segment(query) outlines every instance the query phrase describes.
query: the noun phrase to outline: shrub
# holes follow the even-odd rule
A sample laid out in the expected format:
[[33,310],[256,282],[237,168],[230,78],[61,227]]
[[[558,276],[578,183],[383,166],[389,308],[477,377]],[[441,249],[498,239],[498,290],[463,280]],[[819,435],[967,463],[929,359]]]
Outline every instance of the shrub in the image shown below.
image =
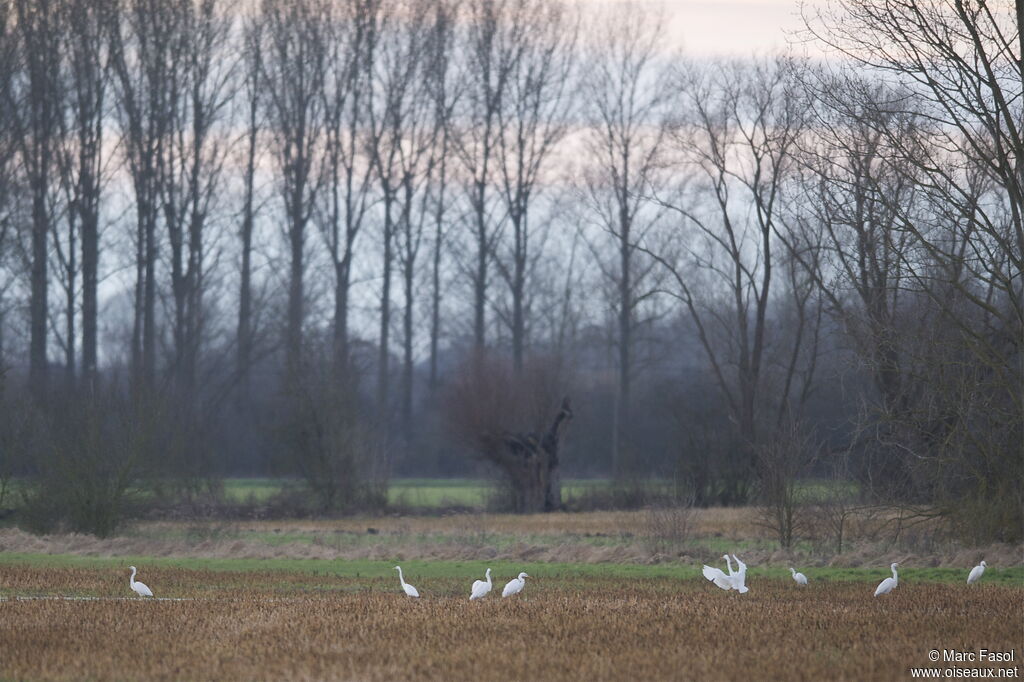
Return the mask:
[[300,475],[313,495],[319,511],[350,511],[358,509],[382,508],[387,503],[387,486],[386,479],[387,449],[383,439],[375,431],[368,416],[363,413],[357,390],[349,377],[342,377],[330,372],[318,374],[309,372],[287,392],[280,414],[284,417],[278,428],[286,459],[282,463],[285,468]]
[[131,491],[153,444],[153,415],[113,390],[91,397],[69,397],[51,411],[38,417],[37,424],[46,428],[37,438],[38,449],[34,474],[22,492],[23,507],[20,513],[21,525],[33,532],[50,532],[61,529],[104,537],[113,533],[123,521],[129,505]]

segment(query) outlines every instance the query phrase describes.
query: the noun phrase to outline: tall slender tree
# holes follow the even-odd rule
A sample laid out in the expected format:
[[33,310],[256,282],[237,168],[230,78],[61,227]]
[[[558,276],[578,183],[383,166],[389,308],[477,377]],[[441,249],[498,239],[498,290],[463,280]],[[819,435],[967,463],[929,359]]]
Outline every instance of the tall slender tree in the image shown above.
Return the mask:
[[450,139],[453,149],[460,160],[466,179],[470,218],[471,263],[466,266],[470,273],[473,312],[472,335],[474,347],[479,354],[486,344],[486,319],[493,253],[504,217],[494,197],[493,186],[497,152],[501,137],[501,112],[513,72],[526,38],[524,17],[532,6],[527,0],[470,0],[466,8],[464,33],[457,42],[459,53],[457,57],[461,95],[455,116],[459,123]]
[[576,100],[572,89],[577,28],[577,20],[571,9],[560,2],[540,2],[522,7],[508,20],[523,22],[523,42],[508,79],[505,105],[498,109],[497,183],[508,218],[508,237],[496,246],[495,264],[508,287],[511,303],[508,325],[511,333],[513,363],[517,372],[522,370],[527,341],[527,312],[530,269],[544,240],[537,240],[539,229],[530,222],[530,210],[543,186],[542,173],[547,170],[557,146],[567,133]]
[[332,342],[335,367],[339,373],[347,373],[349,362],[349,326],[351,290],[356,244],[372,202],[373,176],[372,133],[368,131],[368,109],[371,98],[372,70],[380,37],[382,0],[356,0],[341,5],[332,18],[327,76],[323,92],[325,117],[325,180],[327,187],[321,198],[324,207],[319,213],[318,224],[331,259],[334,276],[334,305]]
[[636,357],[636,338],[641,304],[649,297],[652,264],[637,248],[658,217],[650,208],[658,174],[664,165],[666,129],[664,122],[669,92],[658,84],[662,74],[656,59],[663,34],[657,16],[631,10],[601,16],[595,29],[602,37],[597,47],[584,57],[590,73],[584,84],[589,130],[585,144],[589,154],[581,193],[589,213],[603,232],[611,236],[615,255],[606,261],[603,245],[591,245],[605,279],[612,285],[611,306],[616,318],[615,339],[617,381],[612,426],[612,470],[617,476],[622,470],[624,452],[628,449],[630,416]]
[[[64,40],[64,49],[67,55],[69,101],[67,107],[65,144],[61,156],[63,174],[68,202],[68,221],[77,223],[80,231],[82,288],[81,293],[81,383],[90,394],[97,389],[98,369],[98,292],[100,265],[100,226],[103,187],[110,172],[104,147],[105,137],[108,133],[110,74],[110,28],[115,22],[115,3],[107,1],[68,0],[68,22]],[[69,323],[68,337],[70,349],[74,335]]]
[[161,169],[172,129],[172,111],[181,105],[171,99],[181,95],[181,89],[173,83],[173,72],[183,59],[177,49],[181,41],[184,15],[171,4],[152,0],[127,0],[113,28],[111,54],[116,86],[118,119],[123,153],[126,159],[134,193],[136,222],[134,233],[135,259],[134,311],[131,350],[131,377],[136,390],[150,392],[156,385],[158,332],[157,325],[158,258],[160,253]]
[[262,5],[266,41],[263,63],[263,82],[267,99],[269,135],[276,167],[278,189],[284,209],[284,226],[289,261],[287,317],[285,337],[285,371],[288,382],[297,380],[303,367],[304,326],[306,319],[306,243],[307,229],[323,184],[320,161],[324,130],[324,106],[322,94],[325,83],[328,52],[328,4],[320,0],[306,0],[285,4],[266,0]]
[[46,392],[48,376],[49,254],[51,233],[55,226],[55,195],[58,190],[59,171],[58,167],[60,126],[62,110],[60,60],[63,16],[61,3],[56,0],[14,0],[15,22],[23,67],[15,71],[16,85],[7,91],[8,100],[4,103],[12,117],[16,139],[20,147],[20,163],[26,178],[31,200],[30,247],[29,253],[30,285],[29,317],[30,321],[29,377],[32,389],[38,398]]
[[239,378],[239,397],[248,397],[254,358],[255,326],[253,307],[253,253],[257,211],[256,182],[259,153],[258,145],[263,127],[261,90],[263,31],[262,18],[258,10],[245,17],[243,24],[243,84],[245,132],[243,140],[244,152],[243,201],[239,234],[240,247],[239,306],[237,322],[237,347],[236,368]]
[[[178,0],[170,5],[181,14],[179,34],[167,84],[169,126],[167,142],[158,167],[161,208],[168,237],[172,310],[170,315],[173,346],[173,373],[176,385],[182,396],[191,396],[196,385],[204,322],[204,296],[209,256],[210,228],[223,186],[222,175],[227,149],[225,124],[236,62],[227,52],[233,19],[218,0]],[[186,399],[185,403],[195,404],[195,399]]]

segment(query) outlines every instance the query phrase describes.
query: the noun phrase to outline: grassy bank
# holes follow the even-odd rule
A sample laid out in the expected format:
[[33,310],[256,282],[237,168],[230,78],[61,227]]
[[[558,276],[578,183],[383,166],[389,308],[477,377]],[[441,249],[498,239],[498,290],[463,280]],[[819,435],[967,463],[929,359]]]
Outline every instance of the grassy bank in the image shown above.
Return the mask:
[[[323,577],[370,581],[395,577],[394,560],[248,559],[218,559],[130,556],[116,558],[15,553],[0,553],[0,566],[26,566],[42,568],[69,568],[127,574],[126,566],[133,565],[149,569],[180,569],[189,571],[270,573],[281,572]],[[550,563],[523,561],[439,561],[401,560],[407,578],[464,580],[470,581],[482,575],[488,567],[497,575],[514,577],[519,571],[526,571],[536,580],[554,580],[562,584],[571,584],[577,589],[588,589],[586,578],[599,578],[605,580],[647,580],[668,579],[704,583],[700,566],[671,563],[652,565],[576,563]],[[846,568],[821,567],[801,569],[813,583],[855,582],[876,583],[890,574],[884,568]],[[904,567],[900,569],[901,586],[923,583],[963,584],[966,573],[960,568],[937,567]],[[1024,567],[988,568],[982,583],[1024,588]],[[759,580],[778,581],[788,585],[791,581],[787,568],[750,566],[747,581],[754,585]],[[0,585],[0,593],[14,594]],[[44,593],[48,588],[42,584],[39,588]]]

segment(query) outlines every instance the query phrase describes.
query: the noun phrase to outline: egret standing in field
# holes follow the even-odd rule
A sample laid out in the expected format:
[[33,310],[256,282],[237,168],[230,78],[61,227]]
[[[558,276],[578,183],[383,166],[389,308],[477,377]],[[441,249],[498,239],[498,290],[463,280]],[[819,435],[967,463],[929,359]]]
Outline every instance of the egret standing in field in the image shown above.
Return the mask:
[[898,578],[897,571],[898,563],[891,563],[892,576],[885,579],[878,585],[874,594],[875,598],[880,595],[889,593],[898,586]]
[[130,566],[131,573],[130,580],[130,587],[137,595],[144,597],[153,597],[154,595],[148,586],[141,582],[136,581],[135,578],[137,571],[136,567]]
[[508,597],[517,594],[523,590],[525,586],[525,578],[529,577],[527,573],[521,572],[518,577],[508,582],[505,586],[502,593],[502,597]]
[[805,586],[808,584],[808,580],[806,576],[802,573],[796,572],[794,568],[790,567],[791,573],[794,580],[798,585]]
[[470,600],[475,600],[483,597],[490,592],[492,588],[491,569],[487,568],[485,573],[486,581],[476,580],[472,585]]
[[410,597],[417,598],[420,596],[416,588],[413,586],[405,582],[403,577],[402,570],[400,566],[393,567],[399,572],[400,582],[403,589],[406,595]]
[[974,567],[970,572],[967,581],[968,584],[972,584],[978,581],[982,576],[984,572],[987,565],[983,559],[979,565]]

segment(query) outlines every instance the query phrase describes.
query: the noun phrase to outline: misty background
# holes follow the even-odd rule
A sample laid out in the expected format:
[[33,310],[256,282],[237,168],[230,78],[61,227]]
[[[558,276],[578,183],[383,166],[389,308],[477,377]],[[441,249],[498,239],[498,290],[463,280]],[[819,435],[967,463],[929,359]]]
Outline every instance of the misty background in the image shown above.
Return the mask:
[[1020,540],[1022,526],[1024,155],[1020,21],[1009,4],[911,3],[901,9],[873,0],[785,6],[787,28],[756,50],[739,37],[722,51],[680,40],[687,10],[649,3],[577,3],[540,0],[264,0],[0,0],[0,502],[18,497],[18,520],[41,530],[61,525],[104,535],[141,508],[139,489],[164,502],[215,495],[224,476],[282,476],[303,481],[302,508],[328,513],[383,507],[389,477],[492,477],[501,491],[495,504],[520,512],[561,509],[561,478],[608,478],[692,505],[763,504],[783,535],[792,531],[803,479],[829,481],[829,495],[913,506],[920,515],[944,518],[970,541]]

